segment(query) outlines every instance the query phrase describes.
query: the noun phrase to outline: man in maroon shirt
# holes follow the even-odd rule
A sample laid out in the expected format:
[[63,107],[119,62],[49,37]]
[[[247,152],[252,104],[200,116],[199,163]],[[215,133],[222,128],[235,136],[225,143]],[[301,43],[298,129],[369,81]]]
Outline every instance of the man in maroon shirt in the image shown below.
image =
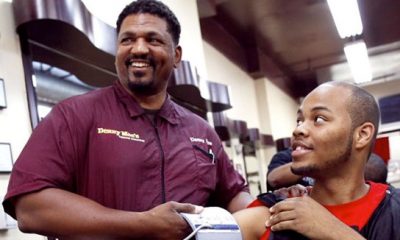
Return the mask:
[[149,0],[140,0],[129,5],[121,12],[117,22],[118,44],[115,63],[119,79],[113,86],[68,99],[55,106],[51,113],[38,125],[15,164],[11,177],[8,191],[3,204],[6,212],[15,217],[21,230],[61,238],[90,238],[113,239],[117,238],[152,239],[183,239],[189,227],[178,212],[195,212],[196,206],[214,205],[226,208],[232,212],[244,208],[252,200],[243,178],[233,169],[218,137],[211,127],[202,119],[172,102],[166,91],[169,77],[181,59],[181,49],[179,45],[180,25],[173,13],[161,2]]

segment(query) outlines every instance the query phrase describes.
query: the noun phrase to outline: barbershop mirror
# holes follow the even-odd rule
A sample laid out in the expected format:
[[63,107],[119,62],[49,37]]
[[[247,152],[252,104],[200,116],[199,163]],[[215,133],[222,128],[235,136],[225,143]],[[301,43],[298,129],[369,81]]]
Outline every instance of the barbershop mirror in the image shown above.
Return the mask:
[[34,61],[32,64],[33,66],[33,74],[34,88],[36,93],[37,101],[37,109],[39,120],[43,119],[55,104],[69,97],[82,94],[90,91],[96,89],[96,87],[88,85],[80,80],[74,75],[62,69],[43,63]]

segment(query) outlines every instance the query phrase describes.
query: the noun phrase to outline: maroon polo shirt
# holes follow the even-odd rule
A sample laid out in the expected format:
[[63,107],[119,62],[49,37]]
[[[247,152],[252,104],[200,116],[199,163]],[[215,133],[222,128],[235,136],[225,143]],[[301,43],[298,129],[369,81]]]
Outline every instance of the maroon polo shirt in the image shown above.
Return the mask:
[[216,134],[206,121],[174,103],[168,97],[153,121],[117,81],[113,86],[108,87],[68,99],[55,106],[49,115],[37,126],[15,164],[11,176],[8,190],[3,204],[8,214],[15,216],[10,199],[28,193],[47,188],[61,188],[89,198],[107,207],[124,210],[137,211],[148,210],[166,201],[174,201],[205,205],[209,204],[226,207],[232,198],[241,191],[247,191],[244,180],[233,168]]

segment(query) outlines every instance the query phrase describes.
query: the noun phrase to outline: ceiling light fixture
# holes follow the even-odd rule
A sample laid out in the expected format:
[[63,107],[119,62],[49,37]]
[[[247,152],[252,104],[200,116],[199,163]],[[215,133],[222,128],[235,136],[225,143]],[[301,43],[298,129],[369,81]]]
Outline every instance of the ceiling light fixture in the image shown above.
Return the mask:
[[347,43],[344,48],[344,51],[351,71],[355,82],[360,83],[371,81],[372,77],[368,55],[368,54],[365,42],[361,40],[353,42]]
[[328,5],[333,18],[337,29],[339,34],[342,39],[362,34],[363,28],[357,2],[357,0],[327,0]]

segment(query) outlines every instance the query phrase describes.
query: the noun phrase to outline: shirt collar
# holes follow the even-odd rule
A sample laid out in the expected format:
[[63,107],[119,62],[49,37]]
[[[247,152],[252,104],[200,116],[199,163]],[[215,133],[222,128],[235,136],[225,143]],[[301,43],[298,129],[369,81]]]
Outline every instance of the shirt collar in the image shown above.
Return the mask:
[[[145,111],[139,104],[127,91],[118,80],[114,82],[114,87],[117,98],[122,102],[129,114],[131,118],[134,118],[146,114]],[[162,118],[166,120],[172,124],[178,124],[180,115],[176,105],[171,99],[168,94],[162,106],[157,115]]]

